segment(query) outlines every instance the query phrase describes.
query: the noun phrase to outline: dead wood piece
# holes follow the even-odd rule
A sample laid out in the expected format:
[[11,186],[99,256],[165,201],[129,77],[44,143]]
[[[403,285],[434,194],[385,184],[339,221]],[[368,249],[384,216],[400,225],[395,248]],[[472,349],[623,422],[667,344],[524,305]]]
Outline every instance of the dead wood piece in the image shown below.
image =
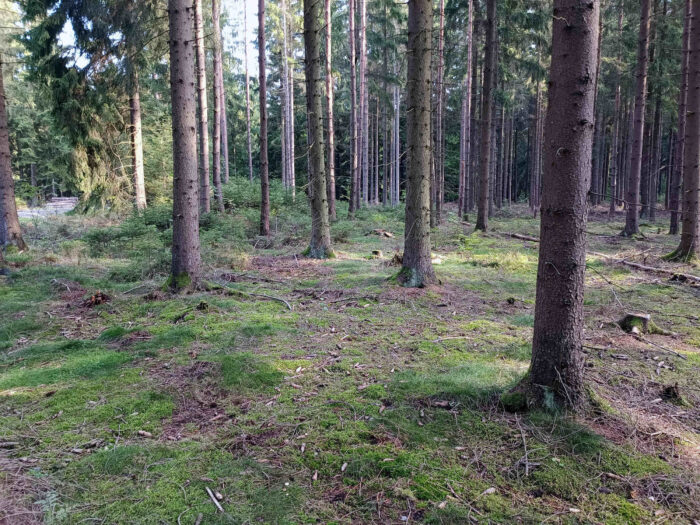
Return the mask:
[[220,504],[216,497],[210,488],[205,486],[205,489],[211,499],[217,508],[220,512],[224,512],[224,510]]
[[671,333],[662,329],[651,320],[651,315],[642,313],[628,313],[617,322],[618,326],[624,331],[628,333],[640,334],[644,333],[666,335],[671,335]]
[[598,252],[588,252],[589,254],[605,258],[617,264],[620,264],[651,273],[659,273],[672,276],[671,280],[675,282],[684,282],[691,281],[700,283],[700,276],[678,272],[673,270],[663,268],[653,267],[630,261],[623,259],[617,259],[612,256]]
[[390,232],[383,229],[373,229],[373,230],[366,234],[367,235],[376,235],[389,238],[394,238],[394,234]]
[[535,237],[530,236],[516,233],[504,232],[504,235],[514,238],[527,241],[534,242],[540,242],[540,239]]

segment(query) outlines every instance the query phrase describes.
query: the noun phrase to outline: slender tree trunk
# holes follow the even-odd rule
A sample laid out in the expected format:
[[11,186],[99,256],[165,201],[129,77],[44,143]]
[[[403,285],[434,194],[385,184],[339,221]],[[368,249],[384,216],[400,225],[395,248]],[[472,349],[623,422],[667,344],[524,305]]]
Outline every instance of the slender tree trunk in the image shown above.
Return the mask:
[[493,111],[493,93],[496,63],[495,49],[496,43],[496,0],[487,0],[487,11],[484,73],[482,111],[481,120],[482,125],[481,134],[481,145],[480,184],[476,230],[487,231],[488,223],[489,184]]
[[661,102],[659,94],[657,89],[656,95],[656,99],[654,115],[653,140],[653,148],[651,158],[649,176],[649,221],[654,222],[656,218],[656,208],[658,200],[658,182],[660,162],[662,134],[663,128],[661,111],[660,113]]
[[637,56],[635,102],[634,113],[634,126],[630,156],[629,185],[626,199],[627,203],[626,225],[622,233],[623,236],[631,236],[639,232],[640,192],[641,179],[643,136],[645,120],[646,98],[646,88],[648,72],[649,24],[650,0],[641,0],[640,28],[639,32]]
[[348,6],[349,16],[349,37],[350,59],[351,121],[351,178],[350,191],[349,216],[353,217],[359,202],[359,182],[358,165],[359,147],[358,122],[357,85],[356,62],[355,21],[355,0],[349,0]]
[[683,165],[683,207],[681,238],[678,248],[667,258],[675,260],[697,260],[700,256],[700,1],[694,0],[691,2],[689,43],[688,52],[688,83],[686,105],[686,116]]
[[[621,77],[619,69],[615,73],[615,99],[613,129],[612,150],[611,154],[612,156],[610,176],[611,197],[609,209],[609,216],[612,217],[616,211],[617,193],[617,188],[618,182],[620,150],[621,104]],[[618,38],[617,55],[618,67],[622,62],[622,42],[623,30],[624,8],[624,2],[620,1],[618,8]]]
[[27,246],[22,235],[16,207],[14,184],[11,163],[11,156],[9,140],[8,118],[6,106],[6,98],[3,77],[3,59],[2,54],[0,50],[0,256],[4,247],[8,245],[14,245],[21,251],[27,250]]
[[465,68],[465,75],[463,79],[460,148],[460,165],[458,198],[458,214],[460,218],[465,217],[467,212],[469,195],[470,161],[471,131],[472,65],[473,41],[473,0],[468,0],[468,9],[466,35],[467,45],[466,56],[467,54],[467,62]]
[[198,191],[196,113],[197,103],[195,83],[195,46],[191,45],[195,39],[193,6],[191,0],[168,0],[169,23],[170,75],[173,139],[173,230],[171,275],[168,284],[172,290],[181,290],[196,285],[200,275],[201,265],[200,257]]
[[687,104],[689,73],[689,59],[691,12],[691,0],[685,0],[684,13],[684,23],[682,41],[681,72],[681,84],[679,92],[678,111],[678,135],[676,143],[675,156],[677,160],[670,185],[669,206],[671,210],[670,226],[669,233],[674,235],[678,233],[679,218],[681,215],[679,211],[681,203],[680,195],[683,178],[683,167],[685,139],[685,131],[687,119]]
[[407,123],[408,185],[406,199],[405,230],[405,243],[401,281],[406,287],[421,287],[435,281],[435,276],[431,261],[430,219],[430,164],[431,136],[430,130],[431,90],[432,0],[409,0],[408,4],[407,91]]
[[141,210],[146,209],[146,200],[144,174],[143,147],[141,120],[141,110],[139,88],[139,80],[138,73],[133,65],[129,60],[130,84],[130,102],[131,146],[135,201],[136,209]]
[[246,103],[247,148],[248,154],[248,163],[249,179],[252,184],[253,181],[253,167],[252,148],[251,125],[250,84],[248,62],[247,9],[247,2],[243,2],[244,18],[244,57]]
[[442,135],[443,131],[444,101],[444,35],[445,19],[444,0],[439,0],[439,7],[438,57],[436,72],[436,114],[434,136],[435,134],[434,156],[435,154],[435,183],[434,196],[435,220],[436,224],[440,224],[442,219],[443,185],[441,177],[444,160],[443,144]]
[[222,96],[223,79],[221,39],[220,16],[220,7],[219,0],[212,0],[212,17],[214,46],[213,53],[213,67],[214,79],[213,84],[214,106],[212,142],[213,142],[213,168],[212,172],[214,185],[214,191],[218,208],[220,212],[224,212],[221,166],[221,148]]
[[597,73],[598,20],[600,2],[595,0],[582,9],[579,0],[555,0],[552,35],[552,52],[544,146],[543,196],[532,358],[528,380],[534,401],[544,405],[544,388],[553,393],[556,404],[578,408],[584,401],[582,340],[587,208],[587,193],[590,185],[592,142],[594,130],[594,90]]
[[[394,119],[393,123],[394,135],[394,147],[393,174],[394,182],[393,187],[394,191],[392,201],[392,206],[398,206],[400,199],[400,166],[401,162],[400,141],[400,97],[399,84],[393,85],[394,103]],[[394,73],[398,78],[398,57],[395,57],[394,69]]]
[[359,177],[361,185],[360,200],[359,206],[366,206],[368,202],[368,149],[369,145],[368,136],[368,122],[367,57],[366,28],[367,21],[366,12],[366,4],[367,0],[357,0],[359,9],[359,59],[360,63],[359,68],[359,121],[360,171]]
[[281,4],[283,33],[283,52],[284,56],[283,69],[283,95],[285,119],[285,148],[283,152],[285,159],[285,188],[291,190],[292,197],[295,198],[295,161],[294,110],[293,67],[289,67],[290,61],[288,47],[288,40],[287,17],[288,16],[287,9],[286,0],[282,0]]
[[208,114],[205,49],[203,26],[202,0],[194,0],[196,62],[197,60],[197,84],[199,107],[199,166],[200,184],[199,195],[201,211],[205,213],[210,212],[210,178],[208,124]]
[[[228,137],[227,112],[226,95],[224,83],[223,68],[223,62],[222,53],[220,50],[219,68],[219,85],[218,87],[219,93],[221,136],[221,147],[223,167],[223,183],[228,183],[230,178],[229,152]],[[223,49],[223,43],[220,29],[220,25],[215,25],[215,31],[218,27],[219,40],[219,50]],[[217,13],[217,18],[219,17],[220,9]]]
[[260,123],[260,169],[261,191],[260,230],[260,235],[265,236],[269,236],[270,228],[269,176],[268,169],[268,148],[267,125],[266,58],[265,31],[265,0],[258,0],[258,50]]
[[306,82],[306,92],[309,138],[309,151],[310,167],[309,180],[311,188],[311,202],[312,224],[310,244],[308,250],[308,255],[313,258],[324,258],[334,256],[331,246],[325,170],[324,162],[323,115],[323,82],[320,75],[322,70],[320,54],[322,3],[318,0],[304,0],[304,37],[306,64],[305,68]]
[[335,143],[334,128],[333,105],[333,89],[332,66],[331,62],[332,58],[332,31],[331,0],[325,0],[325,31],[326,37],[325,48],[326,60],[325,64],[326,70],[326,101],[328,120],[328,132],[327,147],[328,153],[327,176],[329,216],[330,220],[336,220],[335,187]]

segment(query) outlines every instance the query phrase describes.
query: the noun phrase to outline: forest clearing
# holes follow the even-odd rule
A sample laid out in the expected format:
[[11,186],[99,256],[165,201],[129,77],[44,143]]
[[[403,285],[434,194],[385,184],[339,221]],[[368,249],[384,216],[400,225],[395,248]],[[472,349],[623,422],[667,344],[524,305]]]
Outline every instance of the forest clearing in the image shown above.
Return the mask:
[[700,524],[700,0],[242,0],[0,0],[0,525],[67,524],[371,523],[382,524]]

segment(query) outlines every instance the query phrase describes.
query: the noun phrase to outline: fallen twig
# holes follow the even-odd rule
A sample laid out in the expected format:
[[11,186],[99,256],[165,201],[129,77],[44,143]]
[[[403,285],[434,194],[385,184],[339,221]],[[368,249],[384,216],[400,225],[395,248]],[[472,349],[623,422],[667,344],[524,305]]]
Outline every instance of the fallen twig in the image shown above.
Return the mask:
[[288,309],[288,310],[292,311],[293,309],[292,305],[287,301],[285,299],[265,294],[258,293],[242,292],[238,292],[247,295],[261,297],[277,301],[283,303]]
[[624,265],[641,270],[649,272],[660,273],[668,275],[675,276],[700,283],[700,276],[678,272],[673,270],[662,268],[648,266],[623,259],[617,259],[612,256],[597,252],[588,252],[589,254],[605,258],[611,260],[615,263]]
[[675,351],[662,345],[649,340],[643,337],[637,335],[635,338],[640,341],[652,346],[659,348],[672,354],[685,360],[687,360],[687,356],[686,356]]
[[220,512],[224,512],[224,510],[209,487],[205,486],[205,489],[211,499],[217,508]]

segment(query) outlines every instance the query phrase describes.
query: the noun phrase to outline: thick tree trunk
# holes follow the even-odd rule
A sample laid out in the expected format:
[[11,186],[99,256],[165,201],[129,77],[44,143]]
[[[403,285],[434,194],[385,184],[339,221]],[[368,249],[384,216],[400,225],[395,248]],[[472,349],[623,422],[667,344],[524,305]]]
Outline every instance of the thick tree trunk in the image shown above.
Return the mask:
[[488,227],[489,183],[491,152],[493,101],[493,92],[495,78],[496,60],[495,48],[496,44],[496,0],[487,0],[487,16],[485,36],[486,40],[485,48],[484,79],[483,83],[481,125],[480,182],[476,230],[487,231]]
[[212,135],[213,147],[213,173],[214,191],[219,211],[224,212],[221,166],[221,149],[223,90],[223,79],[221,33],[220,20],[220,7],[219,0],[212,0],[212,13],[213,35],[214,44],[213,51],[213,71],[214,75],[213,90],[214,100],[213,131]]
[[191,0],[169,0],[168,5],[169,20],[170,75],[173,139],[173,224],[172,265],[168,286],[175,291],[188,288],[197,283],[200,273],[199,212],[198,203],[198,193],[196,113],[197,102],[195,88],[195,58],[193,8]]
[[358,126],[359,122],[358,115],[357,92],[356,55],[355,28],[355,0],[349,0],[348,6],[349,24],[350,71],[351,111],[350,123],[351,127],[351,174],[350,189],[349,216],[352,217],[357,209],[359,202],[359,172],[358,174],[359,141]]
[[687,104],[689,65],[690,29],[691,17],[691,0],[685,0],[684,17],[684,23],[682,41],[681,72],[681,84],[679,92],[678,111],[678,135],[676,143],[675,156],[677,160],[673,172],[672,180],[670,185],[669,206],[671,213],[669,233],[674,235],[678,233],[681,200],[680,196],[683,177],[683,166],[685,139],[685,131],[687,119]]
[[208,111],[206,77],[205,40],[204,42],[202,0],[194,0],[195,32],[195,39],[197,70],[197,86],[199,106],[199,163],[200,185],[199,192],[200,208],[202,212],[210,212],[210,178],[208,124]]
[[243,6],[244,16],[244,58],[246,104],[246,118],[247,140],[248,164],[249,179],[252,184],[253,181],[253,167],[252,148],[251,125],[250,84],[248,62],[247,10],[247,2],[244,2]]
[[546,401],[545,389],[553,393],[555,402],[573,408],[580,406],[584,398],[582,342],[584,277],[586,244],[587,194],[590,185],[592,140],[594,131],[594,91],[597,62],[599,1],[595,0],[582,9],[579,0],[555,0],[552,35],[552,52],[544,146],[543,198],[532,358],[528,381],[535,401],[542,404]]
[[691,17],[688,56],[688,84],[686,104],[686,116],[683,165],[683,206],[681,239],[678,247],[668,258],[676,260],[697,260],[700,256],[700,1],[693,0],[691,4]]
[[335,140],[334,127],[333,104],[333,92],[334,88],[332,74],[332,31],[331,0],[325,0],[325,25],[326,43],[325,41],[326,67],[326,101],[328,120],[328,137],[327,142],[328,160],[326,173],[328,198],[329,214],[330,220],[336,220],[335,171]]
[[408,185],[406,199],[405,226],[405,242],[401,280],[405,286],[420,287],[435,281],[435,276],[431,261],[430,218],[430,165],[431,135],[430,131],[431,89],[432,0],[409,0],[408,4],[407,91],[407,123]]
[[268,156],[267,115],[266,66],[265,27],[265,0],[258,0],[258,57],[259,79],[260,147],[260,169],[261,191],[260,230],[260,235],[264,236],[268,236],[270,232],[270,212],[269,189]]
[[141,120],[141,110],[139,88],[139,77],[134,65],[129,63],[130,81],[130,119],[131,131],[130,135],[131,141],[132,162],[135,203],[137,209],[142,210],[146,208],[146,200],[144,174],[143,147]]
[[309,164],[310,168],[309,181],[311,188],[311,203],[312,223],[310,244],[308,250],[308,255],[313,258],[325,258],[334,256],[331,246],[324,158],[323,117],[323,83],[321,79],[321,69],[320,46],[322,29],[321,22],[321,2],[317,0],[304,0],[304,27],[306,92],[309,138]]
[[0,50],[0,255],[5,246],[14,245],[21,251],[26,250],[27,246],[23,238],[20,227],[16,206],[13,175],[12,173],[7,110],[6,105],[6,97],[4,88],[2,54]]
[[634,118],[634,128],[631,140],[629,180],[628,186],[626,224],[622,236],[631,236],[639,232],[640,195],[642,160],[642,153],[646,103],[646,90],[648,71],[649,27],[650,0],[641,0],[640,28],[639,32],[637,56],[635,97]]

